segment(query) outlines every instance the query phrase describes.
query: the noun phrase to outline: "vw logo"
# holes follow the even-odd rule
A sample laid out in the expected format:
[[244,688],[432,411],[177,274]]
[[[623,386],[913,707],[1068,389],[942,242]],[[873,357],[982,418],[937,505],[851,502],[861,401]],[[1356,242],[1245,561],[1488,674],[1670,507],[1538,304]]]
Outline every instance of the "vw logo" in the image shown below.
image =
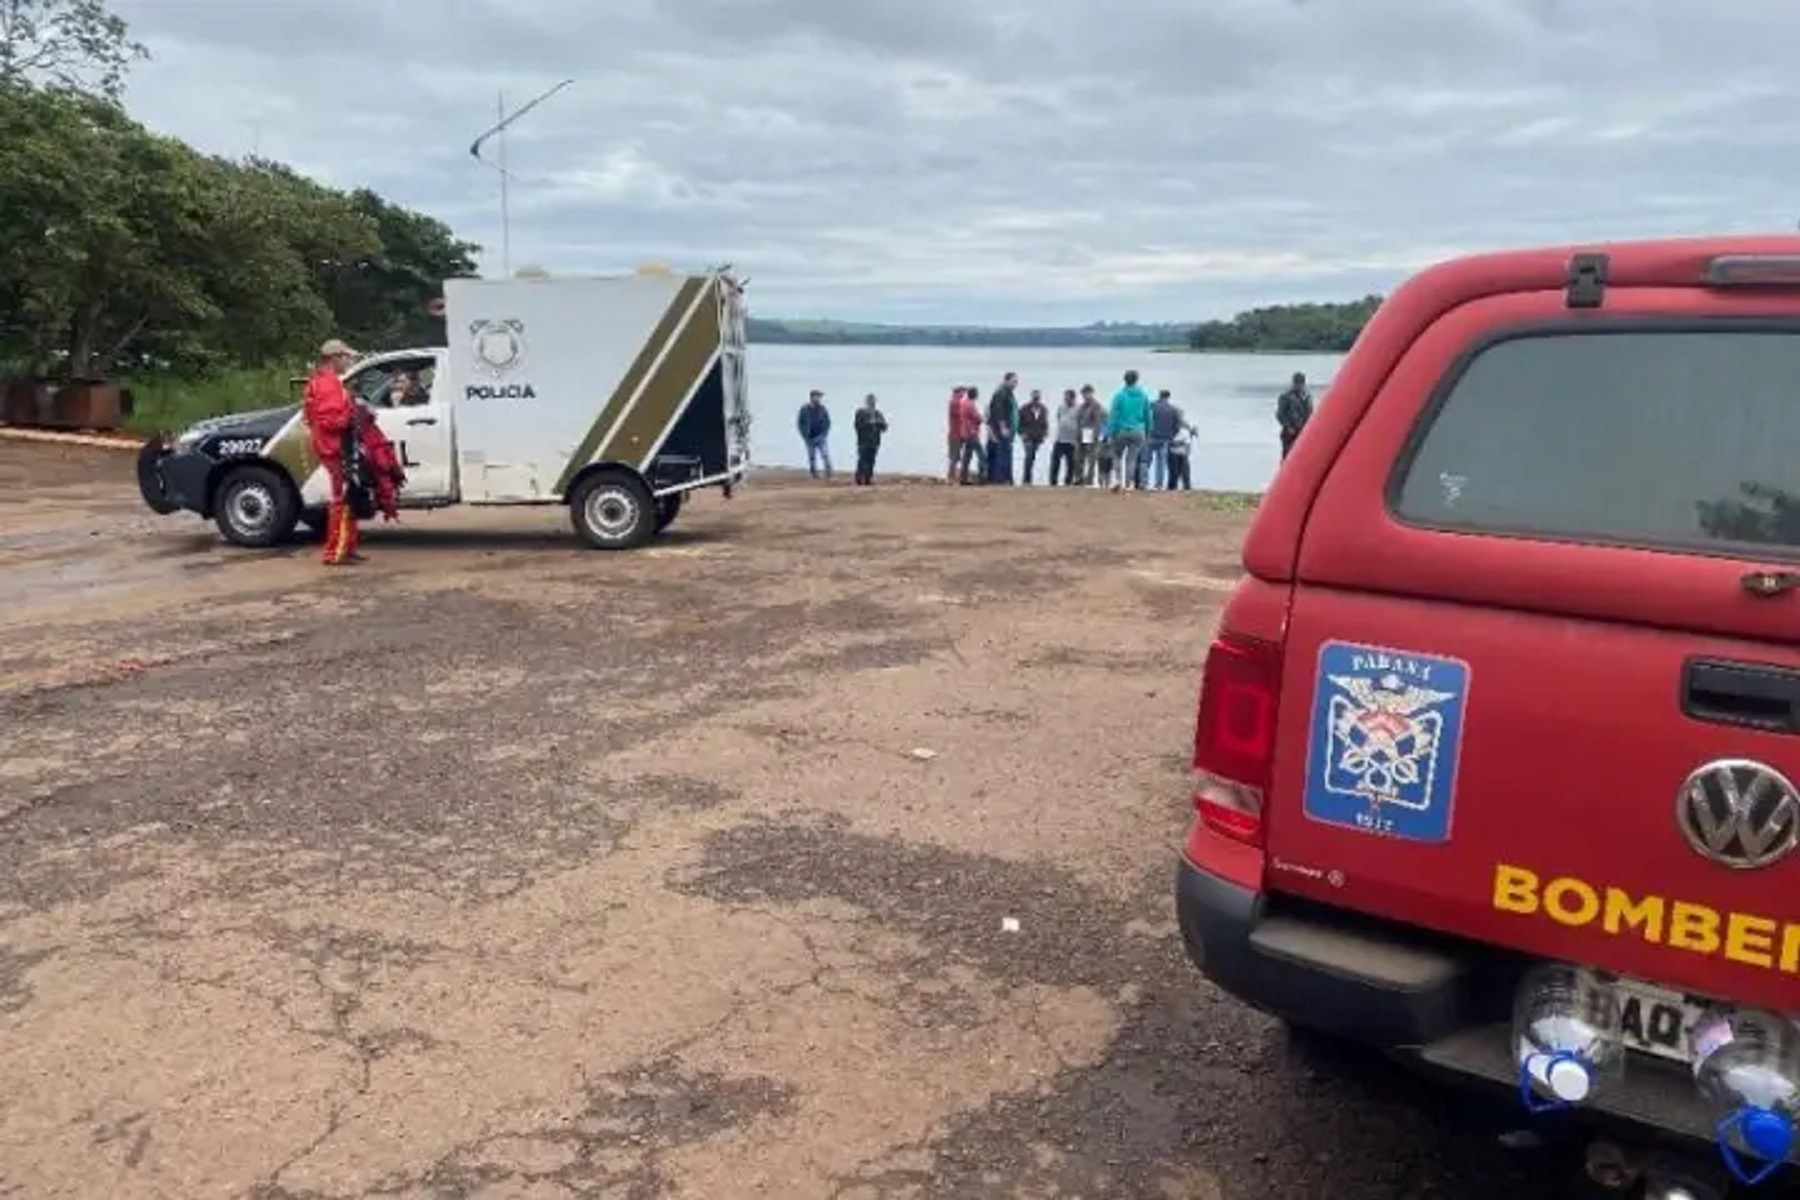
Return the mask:
[[1676,808],[1678,826],[1695,851],[1714,862],[1739,870],[1768,866],[1791,853],[1800,843],[1800,790],[1780,772],[1764,764],[1744,759],[1720,759],[1701,766],[1686,779],[1678,794]]

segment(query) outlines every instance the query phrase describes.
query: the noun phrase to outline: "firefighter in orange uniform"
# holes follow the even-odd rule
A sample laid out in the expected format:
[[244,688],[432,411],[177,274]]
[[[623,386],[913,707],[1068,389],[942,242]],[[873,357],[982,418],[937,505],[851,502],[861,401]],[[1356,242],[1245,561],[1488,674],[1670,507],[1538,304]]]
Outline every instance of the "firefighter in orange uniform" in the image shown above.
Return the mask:
[[341,376],[358,356],[345,342],[333,338],[321,345],[318,364],[304,388],[303,412],[314,452],[330,478],[330,495],[323,561],[329,567],[361,560],[356,517],[350,504],[345,451],[346,438],[355,434],[355,404],[341,382]]

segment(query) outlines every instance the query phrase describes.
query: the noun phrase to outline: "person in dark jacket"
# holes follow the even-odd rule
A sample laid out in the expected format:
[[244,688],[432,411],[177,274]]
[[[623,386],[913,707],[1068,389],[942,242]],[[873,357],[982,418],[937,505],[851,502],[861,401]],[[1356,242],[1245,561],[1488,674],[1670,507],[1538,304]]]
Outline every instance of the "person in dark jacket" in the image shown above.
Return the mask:
[[832,466],[829,452],[830,414],[823,402],[823,392],[813,389],[806,404],[801,407],[797,420],[797,429],[806,447],[809,473],[814,480],[820,478],[822,465],[824,478],[828,481],[832,478]]
[[1164,490],[1172,467],[1169,461],[1171,444],[1186,422],[1182,410],[1174,403],[1168,390],[1162,390],[1152,405],[1146,447],[1146,462],[1140,466],[1140,488],[1146,483],[1142,477],[1146,472],[1150,475],[1149,484],[1154,490]]
[[1017,374],[1009,371],[991,396],[987,409],[988,443],[988,484],[1013,484],[1013,442],[1018,430],[1019,420],[1019,405],[1016,399]]
[[1303,373],[1295,373],[1292,377],[1290,388],[1278,397],[1276,413],[1280,432],[1281,458],[1285,460],[1313,413],[1313,399],[1308,389],[1306,377]]
[[876,459],[882,437],[888,426],[885,416],[879,411],[877,397],[872,393],[867,396],[863,407],[855,413],[854,425],[857,447],[857,462],[854,479],[855,485],[866,486],[872,485]]
[[1028,402],[1019,411],[1019,435],[1024,445],[1023,485],[1029,486],[1033,484],[1035,463],[1041,447],[1049,437],[1049,412],[1042,399],[1040,390],[1034,389]]

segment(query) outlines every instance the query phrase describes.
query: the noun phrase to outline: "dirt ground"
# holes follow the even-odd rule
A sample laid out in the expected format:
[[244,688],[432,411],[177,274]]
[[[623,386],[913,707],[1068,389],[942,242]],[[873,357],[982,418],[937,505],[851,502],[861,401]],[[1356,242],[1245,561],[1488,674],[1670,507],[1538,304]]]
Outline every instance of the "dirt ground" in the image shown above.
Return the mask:
[[368,535],[366,566],[326,573],[311,545],[260,554],[228,548],[196,517],[155,518],[136,499],[129,454],[0,442],[0,1195],[27,1197],[839,1197],[1503,1197],[1552,1195],[1563,1166],[1499,1149],[1490,1130],[1386,1066],[1291,1044],[1278,1027],[1210,990],[1184,961],[1171,912],[1172,863],[1184,827],[1197,663],[1236,565],[1243,519],[1184,496],[774,484],[701,497],[654,547],[620,556],[578,549],[561,509],[425,514]]

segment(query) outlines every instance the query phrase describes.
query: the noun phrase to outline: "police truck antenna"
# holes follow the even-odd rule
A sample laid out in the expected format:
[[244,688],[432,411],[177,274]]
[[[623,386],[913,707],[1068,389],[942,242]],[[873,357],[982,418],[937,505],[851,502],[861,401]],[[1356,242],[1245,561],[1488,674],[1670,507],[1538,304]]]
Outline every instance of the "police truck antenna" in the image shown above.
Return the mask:
[[[510,227],[509,190],[510,174],[506,166],[505,149],[505,131],[528,112],[558,92],[573,83],[574,79],[564,79],[509,114],[506,110],[504,91],[497,95],[496,124],[476,138],[470,147],[470,154],[478,161],[495,168],[500,175],[502,240],[502,276],[510,276]],[[493,162],[482,158],[481,149],[484,143],[497,136],[499,140],[498,162]]]

